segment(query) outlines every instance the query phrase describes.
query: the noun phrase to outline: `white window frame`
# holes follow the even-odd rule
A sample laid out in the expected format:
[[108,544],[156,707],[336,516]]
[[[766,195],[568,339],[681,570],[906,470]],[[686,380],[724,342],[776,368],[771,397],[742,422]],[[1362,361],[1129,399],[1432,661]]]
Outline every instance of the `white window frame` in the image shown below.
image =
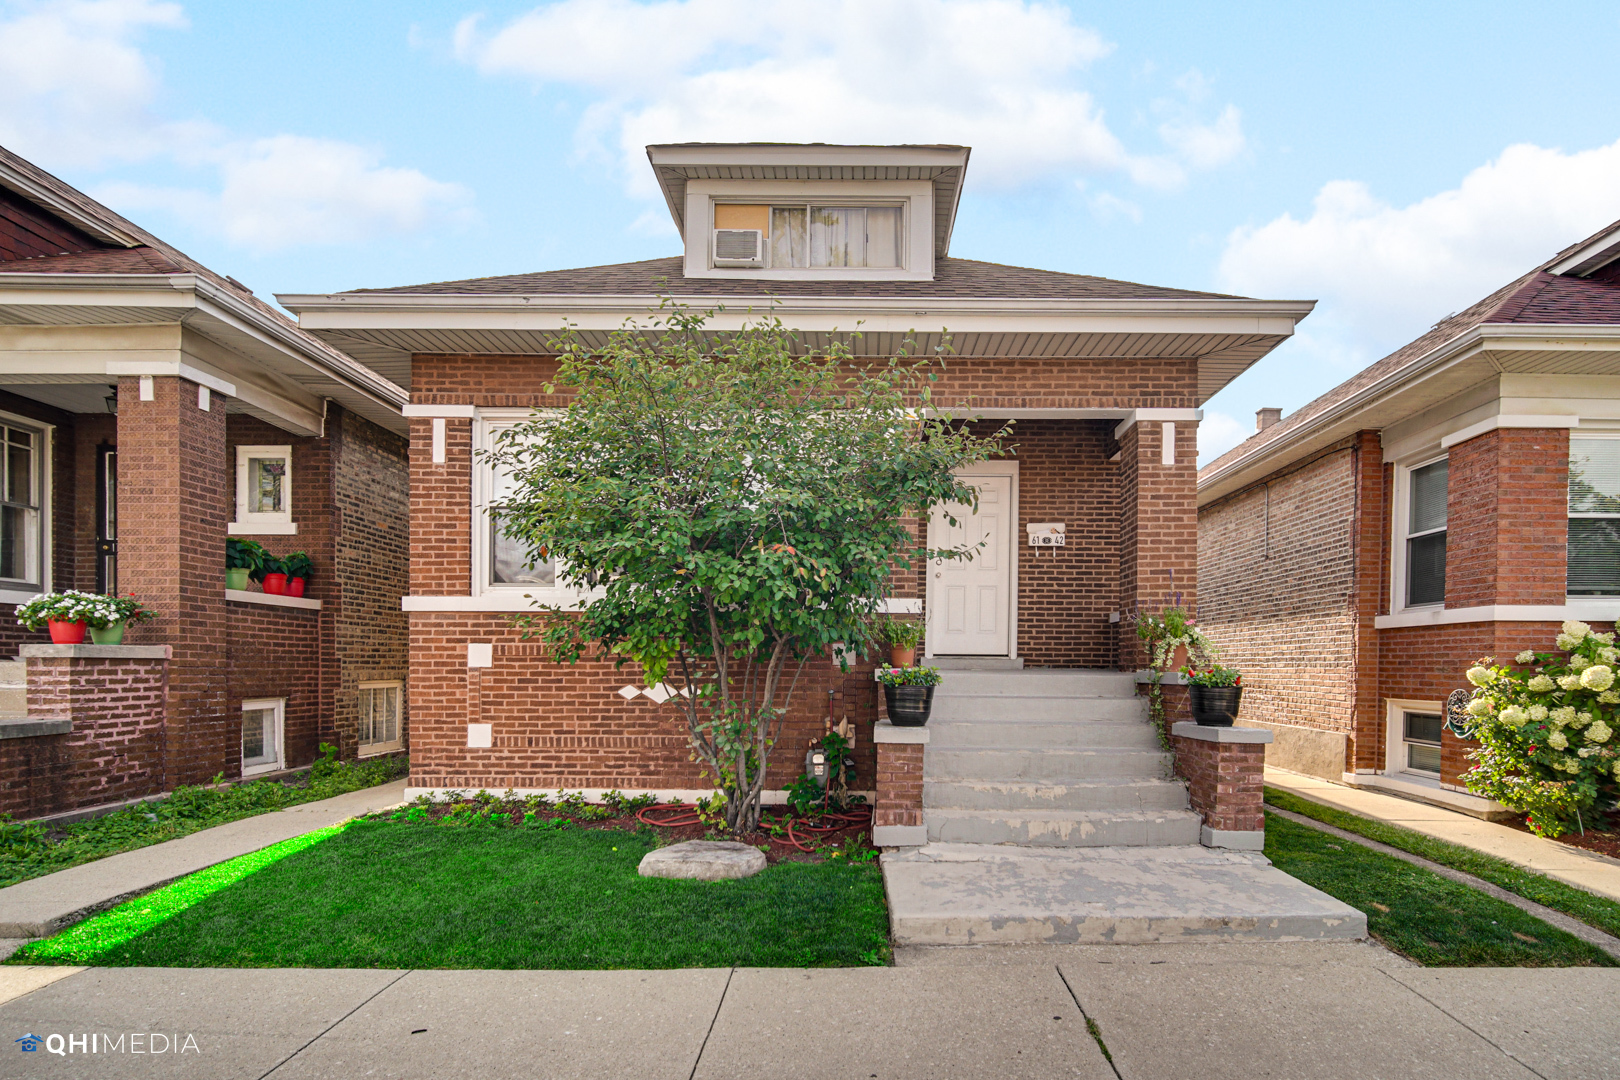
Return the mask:
[[[843,197],[809,198],[797,196],[790,198],[715,198],[710,201],[708,258],[710,269],[728,270],[734,268],[717,265],[714,254],[715,210],[722,205],[766,206],[767,212],[767,229],[762,237],[763,269],[779,271],[784,274],[843,275],[862,276],[875,272],[888,273],[904,272],[910,269],[911,199],[906,197]],[[895,267],[775,266],[771,261],[772,248],[768,228],[774,209],[802,208],[809,214],[814,208],[900,208],[900,217],[898,245],[899,263]]]
[[[1620,598],[1620,593],[1600,594],[1571,594],[1567,592],[1568,582],[1567,546],[1566,548],[1566,599],[1571,603],[1592,602],[1600,602]],[[1588,512],[1568,512],[1568,482],[1566,478],[1565,506],[1567,519],[1585,519],[1608,520],[1620,519],[1620,513]],[[1572,430],[1569,438],[1572,444],[1578,439],[1584,441],[1600,439],[1613,440],[1620,440],[1620,432],[1591,432],[1583,431],[1578,435]]]
[[[273,761],[257,765],[248,766],[243,759],[242,773],[243,777],[282,770],[286,768],[284,745],[285,713],[286,698],[244,700],[241,705],[241,713],[245,716],[245,712],[268,709],[274,710],[274,734],[275,756]],[[237,750],[241,751],[240,726]]]
[[358,756],[362,758],[398,751],[404,747],[404,682],[397,680],[362,681],[357,685],[359,707],[363,713],[365,697],[368,691],[394,691],[397,731],[395,740],[369,743],[359,742],[359,728],[357,724],[357,736]]
[[[535,604],[570,606],[578,603],[585,593],[560,584],[549,587],[530,584],[500,584],[491,582],[491,527],[489,507],[494,494],[494,470],[482,457],[483,453],[493,450],[498,433],[527,421],[537,415],[537,410],[527,408],[509,409],[480,409],[473,423],[474,452],[472,466],[471,560],[470,596],[530,597]],[[557,578],[561,579],[561,567],[559,563]],[[539,410],[538,415],[547,415],[547,410]]]
[[[228,533],[238,535],[297,535],[298,528],[292,517],[294,471],[291,445],[239,445],[236,449],[236,519],[228,524]],[[285,511],[277,513],[248,513],[248,479],[249,461],[253,458],[269,459],[277,457],[284,459],[285,465],[283,488]]]
[[[1407,540],[1443,530],[1431,530],[1415,534],[1409,533],[1410,513],[1411,478],[1413,472],[1443,460],[1449,460],[1449,454],[1439,454],[1422,458],[1405,465],[1397,465],[1394,471],[1395,487],[1391,520],[1391,544],[1392,578],[1391,612],[1436,610],[1444,607],[1444,600],[1415,605],[1408,603],[1407,554]],[[1448,569],[1449,565],[1449,511],[1445,530],[1448,534]],[[1448,473],[1448,504],[1449,500],[1449,477]]]
[[53,453],[55,426],[15,414],[0,412],[0,423],[29,431],[37,438],[35,456],[36,482],[39,495],[39,521],[37,583],[11,579],[0,579],[0,603],[22,604],[34,596],[52,591]]
[[1421,713],[1439,715],[1442,719],[1442,743],[1444,736],[1445,707],[1441,702],[1400,699],[1386,699],[1385,750],[1385,775],[1407,782],[1439,788],[1442,782],[1440,774],[1412,770],[1407,766],[1405,731],[1405,713]]

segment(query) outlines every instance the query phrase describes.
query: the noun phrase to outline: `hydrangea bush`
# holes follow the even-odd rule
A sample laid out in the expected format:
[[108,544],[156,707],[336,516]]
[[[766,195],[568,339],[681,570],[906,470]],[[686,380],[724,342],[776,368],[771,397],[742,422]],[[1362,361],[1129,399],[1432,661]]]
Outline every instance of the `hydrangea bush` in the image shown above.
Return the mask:
[[1616,682],[1616,666],[1620,659],[1613,633],[1594,633],[1586,622],[1565,621],[1554,642],[1556,652],[1523,651],[1513,659],[1517,667],[1485,658],[1467,671],[1467,678],[1476,688],[1466,710],[1473,719],[1472,736],[1482,744],[1468,756],[1478,763],[1461,777],[1469,790],[1526,814],[1528,826],[1540,836],[1555,837],[1596,822],[1600,812],[1613,808],[1620,790],[1620,756],[1614,731],[1620,724],[1620,688]]

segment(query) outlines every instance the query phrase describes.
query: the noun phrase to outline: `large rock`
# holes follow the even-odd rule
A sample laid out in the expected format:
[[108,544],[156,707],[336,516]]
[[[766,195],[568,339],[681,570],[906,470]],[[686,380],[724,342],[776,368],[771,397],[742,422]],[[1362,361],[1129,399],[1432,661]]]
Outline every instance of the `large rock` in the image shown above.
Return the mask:
[[649,852],[641,861],[638,868],[641,876],[706,880],[719,880],[743,878],[756,874],[766,866],[765,856],[759,849],[743,843],[691,840]]

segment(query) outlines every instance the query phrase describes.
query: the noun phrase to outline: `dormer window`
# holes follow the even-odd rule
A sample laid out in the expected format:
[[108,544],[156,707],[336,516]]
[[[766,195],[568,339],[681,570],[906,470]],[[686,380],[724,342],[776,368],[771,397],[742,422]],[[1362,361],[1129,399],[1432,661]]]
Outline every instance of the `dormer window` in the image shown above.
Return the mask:
[[713,265],[717,267],[776,269],[899,269],[905,267],[904,206],[900,203],[853,205],[774,202],[768,205],[719,203],[714,208]]

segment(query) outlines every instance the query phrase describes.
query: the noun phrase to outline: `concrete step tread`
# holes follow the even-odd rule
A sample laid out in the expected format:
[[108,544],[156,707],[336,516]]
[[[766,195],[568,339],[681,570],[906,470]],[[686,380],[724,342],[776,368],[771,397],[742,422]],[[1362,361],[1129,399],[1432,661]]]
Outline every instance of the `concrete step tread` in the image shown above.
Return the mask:
[[1121,846],[1178,846],[1199,844],[1202,816],[1185,809],[1059,811],[954,810],[929,808],[923,813],[928,839],[935,842],[957,842],[984,845],[1013,845],[1039,848]]
[[1201,821],[1200,815],[1188,809],[1135,809],[1131,808],[1095,810],[1032,809],[1018,810],[970,808],[928,807],[925,813],[966,819],[985,820],[1056,820],[1079,821],[1120,820],[1177,820],[1189,818]]

